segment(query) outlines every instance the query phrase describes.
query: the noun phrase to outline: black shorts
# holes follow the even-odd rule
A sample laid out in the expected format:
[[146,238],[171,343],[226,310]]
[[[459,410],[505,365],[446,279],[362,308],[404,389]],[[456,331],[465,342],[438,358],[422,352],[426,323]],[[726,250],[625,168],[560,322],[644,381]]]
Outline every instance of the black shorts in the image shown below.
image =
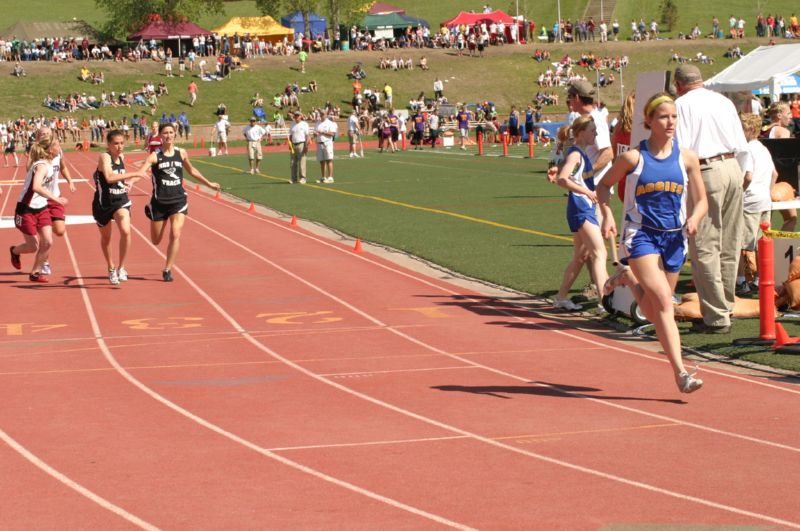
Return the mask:
[[144,206],[146,217],[153,221],[163,221],[175,214],[181,214],[188,215],[188,203],[186,200],[176,203],[170,203],[166,204],[151,200],[151,202]]
[[132,203],[130,200],[123,203],[112,203],[111,205],[105,206],[95,202],[92,203],[92,215],[98,227],[104,227],[113,220],[115,212],[122,208],[130,209]]
[[416,131],[416,129],[413,133],[412,144],[416,145],[420,145],[422,144],[423,136],[423,131]]

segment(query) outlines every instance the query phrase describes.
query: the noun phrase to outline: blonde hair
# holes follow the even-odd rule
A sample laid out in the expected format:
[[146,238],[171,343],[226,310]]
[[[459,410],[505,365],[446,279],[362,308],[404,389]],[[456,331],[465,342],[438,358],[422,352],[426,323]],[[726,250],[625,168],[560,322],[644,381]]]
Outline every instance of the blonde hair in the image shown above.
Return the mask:
[[32,164],[40,160],[52,160],[53,156],[50,152],[52,147],[57,141],[53,135],[43,134],[41,137],[36,139],[32,145],[29,157],[30,163]]
[[577,135],[577,134],[586,129],[591,125],[595,125],[594,118],[590,115],[584,115],[575,119],[572,124],[570,129],[573,137],[574,139]]
[[781,112],[788,111],[790,107],[786,103],[782,102],[778,102],[771,104],[767,111],[768,115],[772,118],[777,117]]
[[739,117],[741,122],[746,139],[749,141],[757,138],[760,132],[762,121],[760,117],[751,113],[740,113]]
[[564,125],[558,129],[556,137],[558,138],[556,139],[564,145],[569,139],[571,127],[570,125]]
[[625,133],[630,133],[632,130],[635,102],[635,91],[632,91],[626,98],[620,112],[620,124],[621,130]]
[[[668,92],[660,92],[651,96],[647,101],[644,107],[644,113],[645,119],[652,118],[657,108],[661,105],[665,103],[675,104],[674,99]],[[645,120],[645,128],[649,130],[650,127]]]

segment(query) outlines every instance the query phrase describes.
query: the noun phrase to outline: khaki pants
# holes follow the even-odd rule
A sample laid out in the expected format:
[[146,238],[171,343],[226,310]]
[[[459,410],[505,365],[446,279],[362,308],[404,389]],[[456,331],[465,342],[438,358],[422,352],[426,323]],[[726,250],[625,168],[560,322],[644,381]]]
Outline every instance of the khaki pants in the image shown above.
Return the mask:
[[705,184],[708,203],[708,213],[700,223],[697,235],[690,239],[689,246],[692,268],[693,279],[699,296],[701,313],[706,324],[712,326],[729,326],[735,300],[735,285],[744,223],[742,198],[743,192],[743,177],[739,163],[733,158],[701,166],[701,173]]
[[301,178],[306,178],[306,158],[305,147],[306,143],[303,142],[293,145],[294,150],[291,162],[291,180],[296,183]]

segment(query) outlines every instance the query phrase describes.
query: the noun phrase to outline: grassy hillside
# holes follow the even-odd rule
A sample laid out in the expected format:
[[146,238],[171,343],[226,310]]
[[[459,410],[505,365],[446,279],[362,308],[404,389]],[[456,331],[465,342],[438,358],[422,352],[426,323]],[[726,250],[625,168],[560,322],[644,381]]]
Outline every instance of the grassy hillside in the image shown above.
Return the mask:
[[[710,20],[715,13],[722,22],[732,15],[746,17],[748,33],[754,34],[755,17],[759,12],[783,14],[786,18],[797,9],[796,5],[788,0],[739,0],[698,2],[693,0],[675,0],[678,7],[679,18],[676,31],[689,32],[696,21],[704,32],[710,31]],[[4,1],[1,26],[6,27],[18,20],[69,20],[75,17],[96,25],[102,24],[106,13],[97,9],[94,0],[70,0],[66,2],[52,2],[48,0],[30,0],[26,2]],[[408,14],[427,19],[434,28],[441,22],[456,15],[461,10],[481,10],[487,0],[396,0],[388,3],[404,7]],[[643,18],[648,21],[652,18],[659,18],[660,0],[618,0],[613,15],[622,25],[623,35],[628,35],[629,20]],[[225,13],[217,15],[207,15],[197,21],[201,26],[214,29],[233,16],[259,15],[253,0],[239,0],[225,3]],[[552,25],[556,18],[557,2],[538,2],[534,0],[518,0],[519,11],[540,24]],[[562,17],[574,20],[583,14],[587,0],[560,0]],[[513,0],[503,0],[489,3],[493,7],[514,14],[517,3]]]
[[[106,91],[128,92],[139,88],[145,80],[165,81],[171,93],[161,99],[158,113],[187,111],[194,124],[213,122],[212,113],[220,101],[225,102],[234,121],[246,121],[250,112],[249,99],[258,90],[271,103],[271,96],[293,81],[302,86],[312,79],[318,81],[319,93],[300,95],[303,109],[323,105],[327,99],[347,109],[352,91],[351,86],[345,75],[356,61],[362,62],[368,74],[365,86],[381,89],[386,81],[394,88],[396,104],[401,108],[421,91],[430,94],[435,77],[446,80],[445,93],[451,101],[472,102],[492,100],[504,115],[512,104],[524,106],[537,93],[536,78],[548,65],[531,60],[532,46],[491,47],[484,59],[460,57],[447,50],[426,50],[430,71],[390,71],[377,69],[378,52],[339,52],[322,55],[312,54],[307,65],[307,75],[299,74],[296,58],[272,57],[249,61],[247,71],[235,72],[231,79],[219,82],[199,82],[199,103],[193,108],[186,106],[188,78],[165,78],[162,64],[146,62],[133,65],[129,63],[90,63],[90,68],[105,72],[106,83],[102,86]],[[7,75],[0,76],[0,118],[52,112],[40,105],[44,96],[78,92],[100,94],[101,88],[78,80],[78,65],[68,64],[35,63],[25,65],[29,76],[20,79]],[[691,41],[660,41],[647,43],[616,42],[594,47],[596,53],[615,56],[626,54],[630,56],[630,65],[623,75],[627,90],[633,87],[636,72],[674,68],[675,64],[668,62],[673,50],[683,55],[692,55],[698,47]],[[701,65],[704,74],[710,76],[726,67],[732,61],[722,57],[730,41],[708,41],[703,43],[703,51],[716,60],[715,65]],[[621,84],[617,82],[599,95],[613,110],[619,108]],[[568,53],[575,56],[585,49],[577,45],[548,45],[554,59]],[[136,112],[141,113],[144,107],[136,106],[132,108],[103,108],[102,115],[118,119]],[[416,62],[421,54],[417,52],[403,52],[402,57],[412,56]],[[563,104],[546,110],[564,113]],[[744,43],[745,51],[757,45],[754,41]],[[79,111],[74,114],[82,119],[89,111]]]

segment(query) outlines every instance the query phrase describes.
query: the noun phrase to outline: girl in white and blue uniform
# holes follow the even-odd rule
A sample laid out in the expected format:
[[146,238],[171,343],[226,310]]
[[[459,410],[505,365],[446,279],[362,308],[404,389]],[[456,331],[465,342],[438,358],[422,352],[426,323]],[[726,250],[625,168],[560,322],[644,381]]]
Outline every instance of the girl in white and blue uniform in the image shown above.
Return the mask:
[[573,234],[573,257],[564,272],[562,283],[554,301],[554,308],[572,311],[582,308],[573,302],[568,298],[569,291],[584,263],[588,260],[593,279],[599,286],[604,284],[608,276],[606,269],[606,248],[602,238],[595,210],[597,199],[594,182],[592,165],[585,151],[588,146],[593,144],[597,135],[596,125],[592,117],[588,115],[576,118],[571,127],[573,145],[567,149],[564,163],[557,176],[556,183],[569,191],[567,206],[567,220],[570,230]]
[[[697,156],[693,151],[680,148],[674,137],[677,124],[677,110],[673,99],[668,93],[658,93],[648,100],[644,108],[645,127],[651,131],[650,137],[634,149],[621,154],[598,185],[597,194],[603,217],[602,236],[609,237],[617,234],[613,212],[609,206],[610,188],[626,176],[624,218],[622,246],[627,264],[608,280],[604,288],[607,294],[620,285],[628,286],[645,316],[655,327],[656,335],[669,359],[678,389],[685,394],[701,388],[704,382],[686,371],[682,362],[680,336],[674,317],[672,294],[686,256],[687,237],[693,237],[708,208],[704,185]],[[690,213],[686,205],[692,205]]]
[[648,148],[648,140],[642,140],[638,146],[639,160],[634,170],[628,173],[625,186],[624,219],[622,237],[623,251],[622,263],[627,265],[629,259],[657,253],[661,258],[665,271],[672,273],[678,273],[686,260],[688,246],[683,231],[686,222],[687,174],[677,141],[673,137],[671,152],[666,158],[660,159],[655,157]]

